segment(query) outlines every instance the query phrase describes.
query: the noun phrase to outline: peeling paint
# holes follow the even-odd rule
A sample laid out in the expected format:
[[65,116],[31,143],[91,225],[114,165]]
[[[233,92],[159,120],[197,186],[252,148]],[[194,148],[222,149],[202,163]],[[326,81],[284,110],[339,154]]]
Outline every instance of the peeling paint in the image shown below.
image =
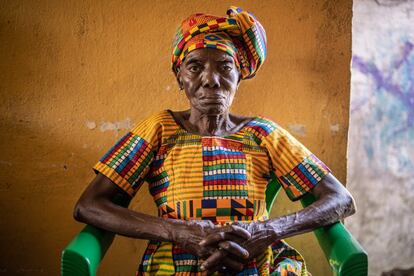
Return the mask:
[[306,136],[306,127],[304,125],[300,124],[292,124],[288,125],[288,128],[291,133],[295,135],[302,136]]
[[93,121],[86,121],[86,127],[91,130],[95,129],[96,127],[96,123]]
[[[127,119],[119,121],[111,122],[101,122],[99,125],[99,129],[101,132],[112,131],[116,131],[124,129],[128,129],[128,130],[132,128],[132,122],[130,118],[127,118]],[[97,128],[97,124],[93,121],[86,121],[86,127],[91,130],[93,130]],[[87,148],[89,146],[85,144],[84,143],[83,148]]]
[[121,121],[113,122],[103,122],[101,123],[99,128],[101,132],[110,131],[117,131],[123,129],[128,129],[128,130],[132,128],[132,123],[129,117],[126,119]]
[[333,124],[331,125],[330,126],[330,130],[332,134],[337,134],[339,132],[340,128],[339,129],[339,124]]

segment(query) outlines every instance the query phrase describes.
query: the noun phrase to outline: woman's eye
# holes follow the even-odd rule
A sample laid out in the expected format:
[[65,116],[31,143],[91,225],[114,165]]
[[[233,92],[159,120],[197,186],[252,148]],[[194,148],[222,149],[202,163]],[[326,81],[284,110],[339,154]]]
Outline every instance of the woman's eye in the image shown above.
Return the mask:
[[200,67],[198,66],[191,66],[190,68],[189,66],[189,71],[195,73],[199,72],[200,71]]
[[227,65],[223,66],[223,70],[226,71],[230,71],[233,69],[231,68],[233,67]]

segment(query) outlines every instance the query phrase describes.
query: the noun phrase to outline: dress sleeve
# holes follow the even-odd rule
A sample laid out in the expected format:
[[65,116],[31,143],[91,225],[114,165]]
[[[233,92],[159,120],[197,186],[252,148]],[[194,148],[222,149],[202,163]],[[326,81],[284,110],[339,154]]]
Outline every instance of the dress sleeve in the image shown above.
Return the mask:
[[278,125],[273,123],[273,129],[262,141],[268,152],[271,160],[272,169],[285,191],[289,198],[293,201],[300,199],[303,195],[312,190],[324,176],[330,173],[330,169],[287,131]]
[[123,190],[133,197],[142,185],[157,151],[161,135],[161,126],[152,116],[138,124],[120,139],[96,164],[93,168],[96,173],[102,173]]

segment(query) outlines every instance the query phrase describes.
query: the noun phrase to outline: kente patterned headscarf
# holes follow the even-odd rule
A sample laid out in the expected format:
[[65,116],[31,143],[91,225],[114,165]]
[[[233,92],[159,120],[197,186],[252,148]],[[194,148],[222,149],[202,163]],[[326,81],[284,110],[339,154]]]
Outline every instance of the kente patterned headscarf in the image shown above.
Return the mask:
[[227,11],[228,17],[221,17],[200,13],[194,14],[185,19],[179,27],[176,33],[173,44],[172,68],[175,71],[180,65],[188,53],[196,49],[203,48],[215,48],[226,52],[233,57],[236,64],[240,70],[242,79],[248,79],[254,77],[256,73],[264,62],[267,53],[266,46],[266,34],[262,25],[252,14],[237,7],[232,6]]

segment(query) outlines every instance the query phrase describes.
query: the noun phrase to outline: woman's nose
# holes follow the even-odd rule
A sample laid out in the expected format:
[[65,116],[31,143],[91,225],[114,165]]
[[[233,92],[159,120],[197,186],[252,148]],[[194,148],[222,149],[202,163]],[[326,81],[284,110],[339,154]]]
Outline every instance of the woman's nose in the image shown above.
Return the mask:
[[208,67],[204,69],[202,76],[202,83],[203,87],[210,88],[216,88],[220,87],[220,74],[213,68],[208,68]]

